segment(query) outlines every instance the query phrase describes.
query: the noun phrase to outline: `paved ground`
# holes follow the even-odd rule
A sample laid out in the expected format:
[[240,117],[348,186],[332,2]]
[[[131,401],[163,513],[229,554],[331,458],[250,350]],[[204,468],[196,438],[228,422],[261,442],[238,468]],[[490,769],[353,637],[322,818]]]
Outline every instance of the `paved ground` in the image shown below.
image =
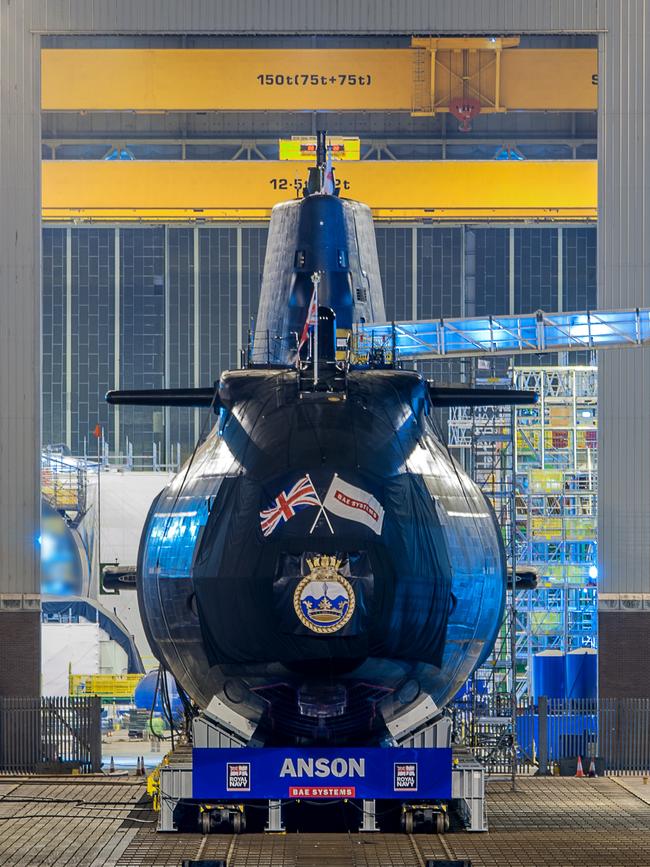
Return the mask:
[[119,732],[109,735],[105,735],[102,740],[102,751],[103,769],[108,770],[112,758],[116,769],[129,771],[134,774],[138,758],[142,757],[148,772],[154,769],[160,762],[163,755],[169,750],[170,746],[168,741],[159,742],[154,739],[149,740],[129,739],[125,732]]
[[36,867],[41,864],[74,867],[180,867],[183,859],[227,858],[229,867],[421,867],[428,858],[468,858],[478,867],[650,867],[650,785],[637,778],[582,780],[572,779],[520,779],[513,794],[508,783],[497,782],[489,784],[489,834],[450,833],[444,836],[385,834],[364,835],[311,833],[270,836],[251,834],[236,838],[228,835],[162,835],[155,832],[155,822],[140,778],[4,778],[0,778],[0,867]]
[[44,777],[25,777],[21,778],[0,778],[0,865],[65,865],[102,867],[115,864],[130,838],[142,827],[153,828],[149,810],[143,813],[137,805],[143,794],[142,778],[117,777],[112,779],[97,777],[78,778]]
[[616,782],[631,793],[635,795],[646,803],[650,805],[650,776],[646,775],[644,776],[633,776],[616,778]]
[[[533,779],[518,781],[516,793],[511,791],[508,783],[491,784],[488,801],[490,833],[486,835],[457,834],[446,837],[446,842],[455,858],[471,858],[474,867],[547,867],[583,867],[650,867],[650,805],[611,779]],[[424,838],[418,838],[423,856],[434,857]]]

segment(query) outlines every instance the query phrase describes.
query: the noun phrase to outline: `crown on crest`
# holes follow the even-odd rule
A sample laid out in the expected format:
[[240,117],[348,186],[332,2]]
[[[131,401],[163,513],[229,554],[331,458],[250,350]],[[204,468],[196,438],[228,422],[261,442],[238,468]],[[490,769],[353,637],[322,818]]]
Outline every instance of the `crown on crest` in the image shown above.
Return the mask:
[[311,558],[307,558],[307,564],[312,572],[320,568],[325,568],[334,569],[336,572],[340,568],[342,561],[335,556],[329,555],[321,555]]

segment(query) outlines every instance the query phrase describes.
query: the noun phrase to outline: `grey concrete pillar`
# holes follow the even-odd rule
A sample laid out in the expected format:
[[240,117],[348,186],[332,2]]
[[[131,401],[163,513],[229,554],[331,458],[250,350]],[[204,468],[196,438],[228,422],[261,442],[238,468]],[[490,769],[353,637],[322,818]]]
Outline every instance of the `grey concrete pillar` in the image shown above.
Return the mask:
[[1,1],[0,6],[0,677],[0,696],[36,696],[40,689],[40,571],[39,564],[40,506],[40,219],[40,124],[39,37],[30,32],[29,4]]
[[[599,361],[599,629],[600,636],[599,685],[601,696],[650,696],[647,661],[650,657],[650,350],[602,352]],[[650,224],[650,88],[640,86],[650,77],[650,21],[642,0],[623,0],[607,5],[609,30],[600,36],[599,99],[599,167],[598,302],[602,309],[650,305],[650,258],[647,253]]]

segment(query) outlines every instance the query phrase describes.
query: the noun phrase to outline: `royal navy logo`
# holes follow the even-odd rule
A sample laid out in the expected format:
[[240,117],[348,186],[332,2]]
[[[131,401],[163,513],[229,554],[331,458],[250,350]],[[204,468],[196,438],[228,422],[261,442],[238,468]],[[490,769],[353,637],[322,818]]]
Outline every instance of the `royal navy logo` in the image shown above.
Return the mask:
[[251,785],[251,767],[250,763],[233,762],[227,762],[227,778],[226,785],[227,791],[237,791],[246,792],[250,791]]
[[411,763],[394,763],[394,791],[417,791],[418,787],[418,765],[416,761]]
[[342,562],[333,556],[319,556],[306,560],[311,572],[301,580],[295,589],[293,601],[296,614],[304,626],[319,634],[329,634],[338,631],[348,623],[354,613],[356,601],[353,586],[338,572]]

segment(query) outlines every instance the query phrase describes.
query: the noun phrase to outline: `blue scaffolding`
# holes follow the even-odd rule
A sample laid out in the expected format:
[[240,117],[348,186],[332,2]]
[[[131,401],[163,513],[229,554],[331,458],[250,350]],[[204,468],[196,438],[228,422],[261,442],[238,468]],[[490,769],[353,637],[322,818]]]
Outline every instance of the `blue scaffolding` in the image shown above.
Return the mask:
[[[550,649],[566,652],[582,647],[597,647],[597,376],[596,367],[556,366],[552,367],[514,367],[509,376],[515,388],[536,390],[541,397],[535,406],[515,409],[513,433],[511,410],[500,408],[452,409],[449,420],[449,444],[491,500],[507,538],[514,527],[517,566],[533,567],[538,575],[537,589],[516,591],[516,673],[518,697],[532,693],[532,658],[538,652]],[[511,668],[507,628],[505,624],[489,664],[480,675],[491,681],[494,691],[507,691]]]

